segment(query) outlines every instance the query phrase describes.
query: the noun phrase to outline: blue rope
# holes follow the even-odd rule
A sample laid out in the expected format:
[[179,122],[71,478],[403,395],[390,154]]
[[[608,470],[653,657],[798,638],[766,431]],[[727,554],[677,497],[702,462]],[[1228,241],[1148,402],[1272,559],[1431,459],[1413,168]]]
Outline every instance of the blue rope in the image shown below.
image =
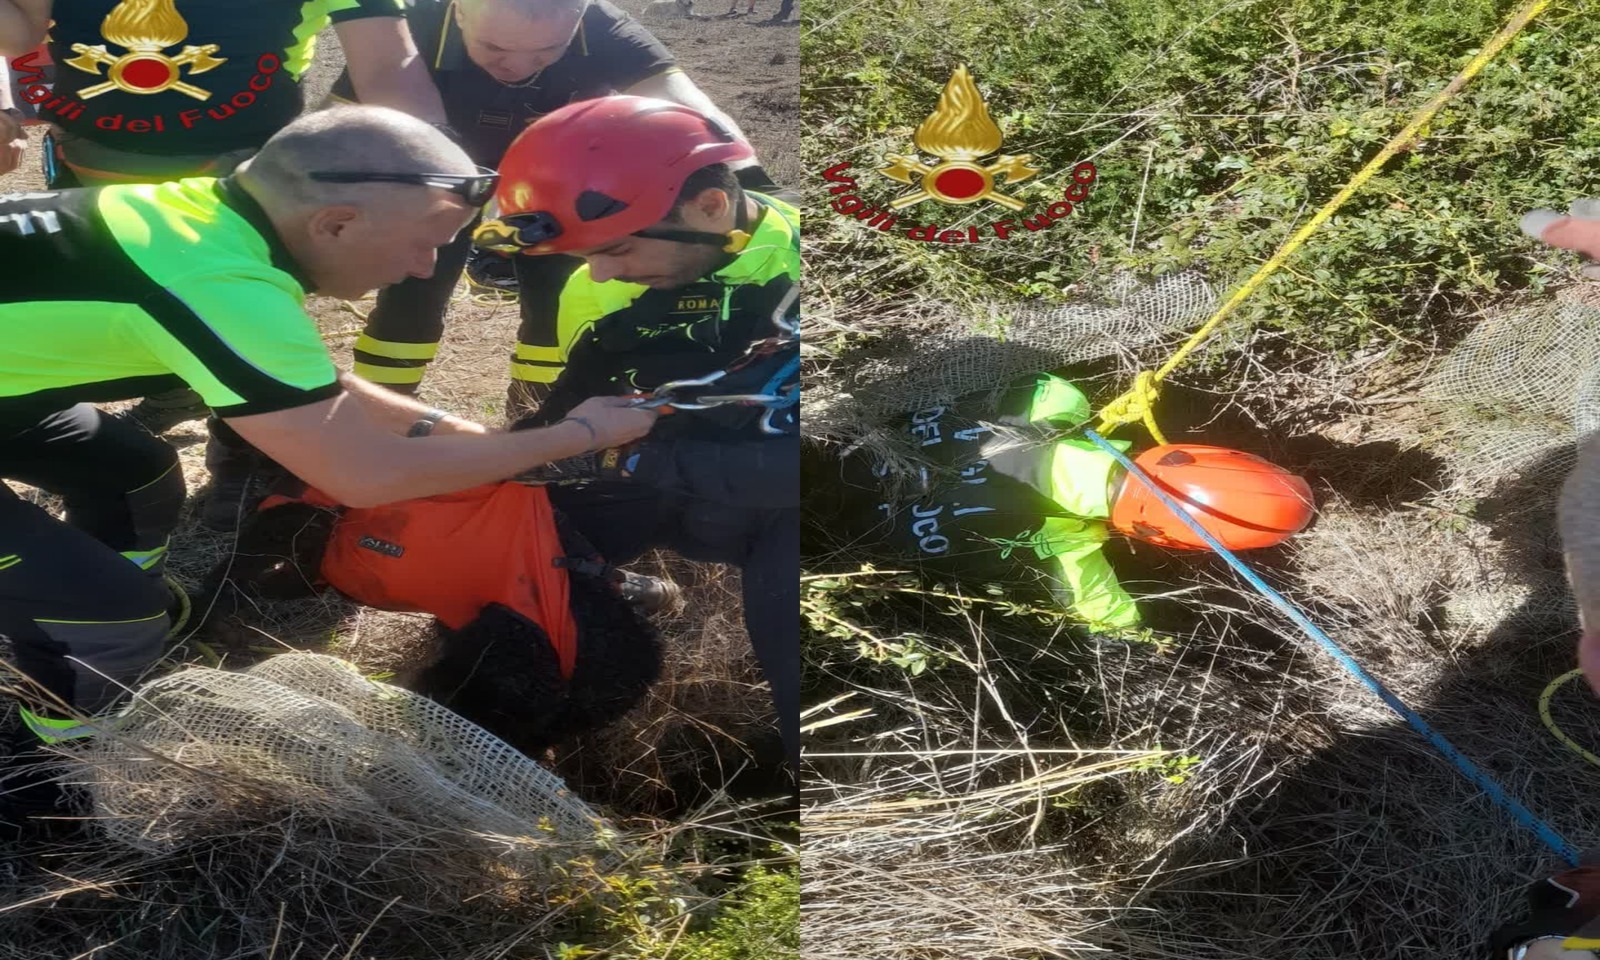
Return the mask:
[[1376,695],[1456,766],[1459,771],[1483,790],[1491,800],[1508,812],[1570,865],[1578,865],[1578,852],[1550,826],[1530,811],[1371,675],[1334,641],[1208,532],[1138,466],[1097,432],[1089,428],[1084,434],[1154,492],[1161,501],[1259,592],[1289,617],[1352,675]]

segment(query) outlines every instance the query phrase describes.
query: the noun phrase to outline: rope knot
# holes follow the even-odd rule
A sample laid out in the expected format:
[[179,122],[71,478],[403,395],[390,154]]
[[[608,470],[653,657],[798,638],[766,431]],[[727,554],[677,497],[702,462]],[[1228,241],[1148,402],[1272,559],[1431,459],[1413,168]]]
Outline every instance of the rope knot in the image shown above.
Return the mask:
[[1159,387],[1153,371],[1141,371],[1136,377],[1133,387],[1129,391],[1106,404],[1101,413],[1102,429],[1108,429],[1149,419],[1153,413],[1153,406],[1159,398]]

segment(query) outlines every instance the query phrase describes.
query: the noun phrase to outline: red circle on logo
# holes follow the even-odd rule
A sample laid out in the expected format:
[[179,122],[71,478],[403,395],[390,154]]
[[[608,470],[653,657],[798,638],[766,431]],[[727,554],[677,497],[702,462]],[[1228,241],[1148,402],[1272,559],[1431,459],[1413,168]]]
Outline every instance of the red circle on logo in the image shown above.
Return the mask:
[[141,57],[129,61],[122,70],[120,77],[127,85],[141,89],[153,89],[161,87],[172,78],[172,67],[162,59],[150,57]]
[[963,199],[977,196],[985,190],[985,181],[982,175],[975,171],[962,168],[955,168],[941,173],[935,178],[934,185],[939,192],[952,198]]

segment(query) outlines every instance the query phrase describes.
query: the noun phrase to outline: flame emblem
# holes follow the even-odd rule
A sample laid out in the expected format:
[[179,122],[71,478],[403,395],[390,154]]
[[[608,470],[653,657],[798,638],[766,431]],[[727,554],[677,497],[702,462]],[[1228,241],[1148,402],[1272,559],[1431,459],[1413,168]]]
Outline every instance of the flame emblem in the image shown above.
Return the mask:
[[1002,155],[987,166],[976,161],[1000,149],[1003,138],[999,128],[990,117],[979,92],[965,65],[958,66],[941,94],[934,112],[918,127],[913,139],[919,150],[940,157],[945,162],[929,167],[913,157],[888,154],[889,165],[880,169],[883,174],[902,183],[919,185],[919,190],[890,202],[893,209],[901,209],[931,198],[947,204],[967,204],[989,200],[1016,212],[1026,204],[995,189],[999,177],[1013,184],[1041,172],[1030,164],[1030,155]]
[[73,44],[72,50],[80,56],[62,62],[76,69],[99,76],[100,65],[108,66],[106,82],[87,87],[77,93],[80,98],[87,99],[115,90],[138,94],[156,94],[171,89],[201,101],[210,98],[211,92],[183,81],[183,68],[188,66],[191,74],[207,72],[225,62],[227,58],[214,57],[219,45],[185,45],[177,56],[167,56],[162,51],[186,40],[189,30],[188,24],[178,13],[172,0],[123,0],[102,20],[102,35],[113,44],[126,48],[127,52],[120,55],[109,54],[106,45]]

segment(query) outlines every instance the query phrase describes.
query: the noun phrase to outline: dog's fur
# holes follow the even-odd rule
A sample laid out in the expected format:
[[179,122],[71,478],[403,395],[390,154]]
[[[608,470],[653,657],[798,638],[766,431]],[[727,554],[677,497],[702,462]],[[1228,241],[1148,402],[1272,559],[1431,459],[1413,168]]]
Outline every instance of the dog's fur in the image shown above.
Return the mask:
[[[576,663],[570,682],[561,677],[556,654],[541,626],[500,604],[489,604],[475,621],[456,631],[436,623],[437,655],[412,681],[412,688],[452,709],[530,755],[617,720],[641,700],[660,673],[660,638],[654,626],[603,579],[575,572],[569,574],[571,607],[578,626]],[[202,610],[210,610],[208,622],[222,615],[234,615],[257,599],[274,600],[311,596],[317,591],[322,558],[336,519],[335,513],[300,502],[257,512],[243,525],[234,557],[218,565],[206,580]],[[575,553],[588,553],[565,530],[562,544]]]

